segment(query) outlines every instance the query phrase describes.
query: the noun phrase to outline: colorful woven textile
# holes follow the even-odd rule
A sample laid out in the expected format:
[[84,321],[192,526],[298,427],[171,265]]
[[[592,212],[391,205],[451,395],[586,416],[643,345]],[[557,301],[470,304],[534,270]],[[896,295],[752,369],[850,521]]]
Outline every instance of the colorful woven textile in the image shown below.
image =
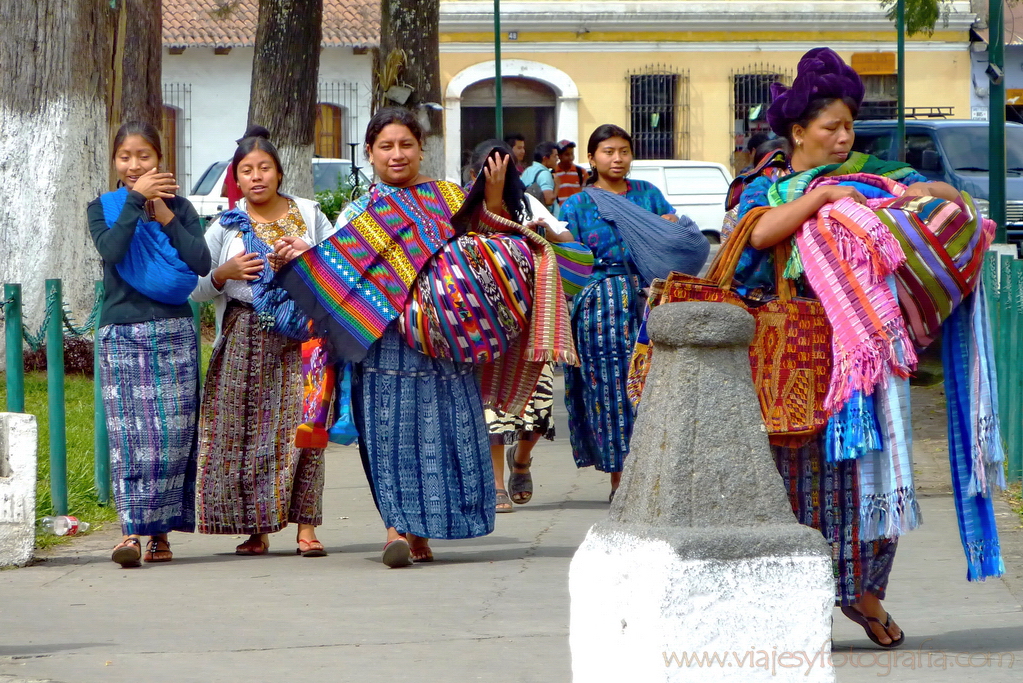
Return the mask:
[[327,430],[335,384],[335,365],[328,362],[327,351],[321,339],[312,339],[302,344],[302,365],[304,390],[303,403],[303,423],[298,426],[294,444],[300,448],[325,448],[328,444],[329,439]]
[[384,526],[431,539],[475,538],[493,532],[495,503],[494,477],[480,391],[473,366],[428,357],[407,346],[395,326],[390,326],[370,350],[364,361],[355,365],[352,404],[359,435],[359,450]]
[[[833,362],[830,387],[823,406],[831,415],[839,411],[856,390],[870,395],[877,385],[886,386],[888,376],[908,378],[917,361],[896,297],[884,280],[905,260],[901,249],[875,214],[866,207],[849,199],[824,206],[796,232],[796,240],[807,281],[819,297],[833,329]],[[900,341],[906,351],[903,360],[895,350]]]
[[534,263],[527,238],[508,235],[470,233],[459,237],[446,244],[429,263],[418,278],[399,321],[406,342],[414,349],[431,357],[478,364],[492,363],[505,354],[523,330],[528,328],[533,299]]
[[341,359],[357,361],[364,357],[369,346],[383,334],[383,330],[402,312],[414,282],[430,258],[457,234],[450,219],[461,205],[464,195],[457,185],[444,181],[431,181],[376,196],[365,209],[339,228],[335,234],[284,267],[277,277],[281,284],[313,320],[316,332],[327,336],[332,354]]
[[518,439],[528,438],[535,434],[550,440],[555,439],[555,422],[553,414],[554,396],[554,376],[552,364],[545,364],[539,380],[530,398],[525,411],[521,416],[491,409],[485,409],[485,417],[490,435],[491,443],[501,443],[512,446]]
[[[943,326],[942,345],[952,482],[961,539],[967,558],[967,579],[973,581],[1001,575],[1005,572],[990,493],[1000,482],[1002,451],[997,426],[996,388],[991,364],[991,337],[982,291],[976,291],[947,318]],[[989,384],[987,391],[974,393],[981,382]],[[980,495],[984,485],[988,488],[988,495]],[[977,479],[986,479],[986,484],[981,485]]]
[[556,257],[565,296],[573,297],[580,292],[588,280],[593,269],[594,259],[593,254],[589,248],[578,242],[550,243]]
[[[322,492],[322,460],[310,449],[299,449],[294,442],[296,429],[303,420],[303,385],[300,343],[261,328],[256,310],[234,302],[228,306],[223,325],[223,335],[211,357],[203,393],[199,429],[197,517],[199,532],[214,534],[251,534],[276,532],[291,522],[317,524],[315,517],[303,517],[303,511],[316,513],[318,505],[309,502]],[[315,487],[312,492],[302,489],[303,484]]]
[[195,518],[197,359],[196,335],[191,318],[169,318],[131,324],[115,324],[101,327],[98,333],[100,376],[109,439],[114,500],[124,534],[151,535],[177,531],[194,532]]
[[820,531],[830,546],[836,587],[835,604],[852,605],[868,590],[883,600],[897,547],[898,539],[863,541],[860,532],[860,517],[857,460],[829,463],[824,459],[819,438],[799,448],[772,446],[772,451],[797,521]]

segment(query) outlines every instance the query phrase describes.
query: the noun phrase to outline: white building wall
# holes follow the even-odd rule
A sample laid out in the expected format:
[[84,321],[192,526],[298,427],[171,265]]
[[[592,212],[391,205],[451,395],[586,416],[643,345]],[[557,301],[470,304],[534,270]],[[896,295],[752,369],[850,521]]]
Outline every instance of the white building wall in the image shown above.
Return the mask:
[[[169,84],[190,85],[189,110],[179,113],[179,178],[183,194],[190,192],[191,187],[210,164],[231,158],[235,148],[235,140],[243,134],[247,120],[253,53],[253,48],[235,48],[225,55],[215,55],[213,48],[190,48],[175,56],[164,50],[162,69],[162,80],[165,87]],[[370,116],[372,54],[356,55],[351,48],[324,48],[320,54],[319,82],[346,82],[359,84],[358,107],[354,113],[356,118],[351,134],[361,141]]]

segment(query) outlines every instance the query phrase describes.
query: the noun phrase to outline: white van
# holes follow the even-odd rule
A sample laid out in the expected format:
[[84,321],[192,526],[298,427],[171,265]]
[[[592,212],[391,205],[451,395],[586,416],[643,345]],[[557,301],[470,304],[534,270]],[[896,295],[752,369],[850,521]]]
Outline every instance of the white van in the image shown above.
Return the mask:
[[712,162],[684,160],[634,160],[629,177],[650,182],[658,188],[679,214],[684,214],[693,220],[712,244],[720,243],[720,233],[725,212],[725,201],[732,176],[725,166]]
[[[210,165],[194,185],[190,194],[187,198],[193,205],[200,217],[209,220],[229,207],[227,198],[221,195],[230,161],[220,161]],[[340,180],[350,179],[351,171],[351,160],[318,157],[312,159],[314,193],[336,189]],[[363,187],[369,187],[370,181],[360,169],[360,182]]]

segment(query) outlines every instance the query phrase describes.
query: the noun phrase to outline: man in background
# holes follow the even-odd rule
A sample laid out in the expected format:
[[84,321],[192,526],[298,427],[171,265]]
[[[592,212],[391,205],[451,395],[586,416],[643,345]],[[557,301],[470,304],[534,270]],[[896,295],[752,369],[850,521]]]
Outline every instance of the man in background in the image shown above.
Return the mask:
[[586,177],[586,171],[581,167],[574,163],[576,143],[568,140],[562,140],[557,144],[558,162],[554,170],[554,176],[557,189],[557,209],[570,197],[581,190]]
[[512,151],[513,157],[516,161],[516,168],[521,175],[525,167],[524,162],[526,149],[524,136],[518,133],[513,133],[506,136],[504,139]]
[[542,142],[535,147],[533,164],[523,172],[521,178],[527,192],[541,201],[549,210],[553,210],[557,198],[556,185],[553,173],[559,163],[558,146],[552,142]]

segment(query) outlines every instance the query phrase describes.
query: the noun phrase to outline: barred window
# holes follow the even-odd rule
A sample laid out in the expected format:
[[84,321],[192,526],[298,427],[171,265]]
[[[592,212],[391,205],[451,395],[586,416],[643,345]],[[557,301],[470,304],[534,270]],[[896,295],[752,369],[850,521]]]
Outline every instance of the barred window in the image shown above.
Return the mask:
[[191,187],[192,176],[191,169],[191,84],[171,83],[163,83],[162,88],[163,107],[162,126],[163,168],[174,174],[183,191],[188,191]]
[[368,105],[369,91],[358,83],[343,81],[326,82],[321,80],[318,87],[318,98],[314,151],[317,156],[329,158],[349,158],[352,153],[349,144],[360,142],[362,132],[358,114],[364,99]]
[[771,83],[778,82],[788,85],[792,82],[791,71],[770,64],[753,64],[731,74],[732,85],[730,115],[733,125],[731,134],[733,139],[733,171],[737,172],[749,163],[752,157],[746,151],[747,144],[753,135],[771,131],[767,122],[766,113],[771,101],[770,90]]
[[627,74],[628,88],[627,106],[634,146],[634,156],[638,159],[689,159],[689,70],[675,70],[663,65],[654,65]]

